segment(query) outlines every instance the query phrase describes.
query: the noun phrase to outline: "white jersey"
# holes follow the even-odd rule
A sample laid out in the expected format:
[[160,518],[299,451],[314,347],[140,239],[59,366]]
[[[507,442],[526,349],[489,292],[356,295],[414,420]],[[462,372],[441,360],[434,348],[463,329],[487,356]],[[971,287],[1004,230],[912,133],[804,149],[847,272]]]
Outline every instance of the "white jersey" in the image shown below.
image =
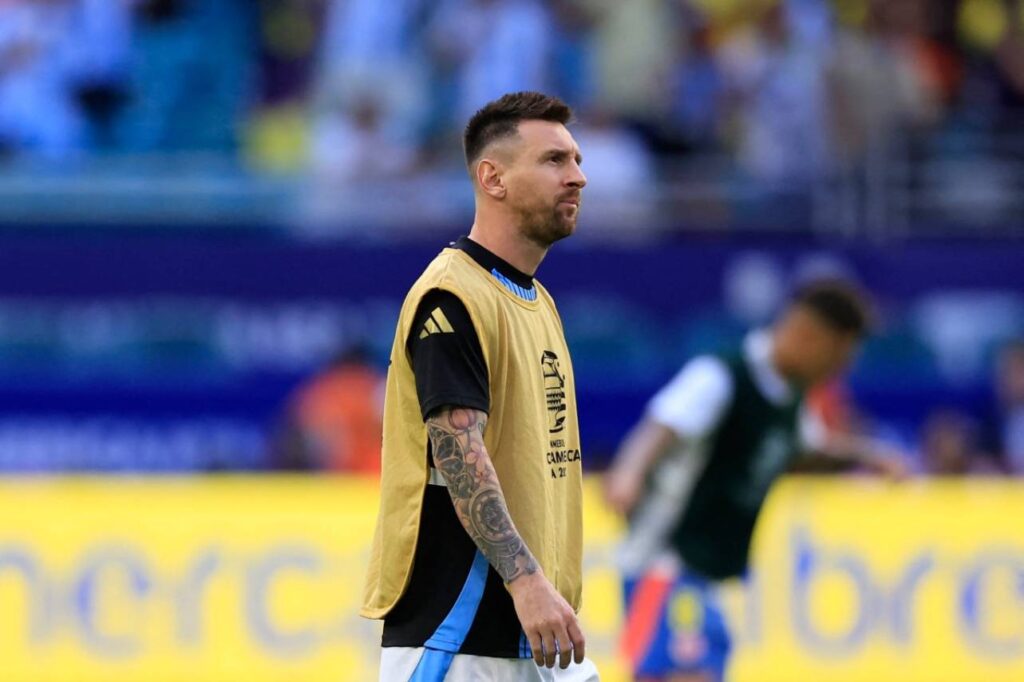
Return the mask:
[[[731,403],[734,389],[732,376],[724,360],[715,356],[706,355],[693,358],[648,402],[646,418],[672,430],[678,438],[679,445],[660,459],[652,473],[649,486],[630,519],[630,530],[620,549],[618,564],[623,575],[628,577],[640,575],[655,561],[674,563],[679,561],[667,547],[667,538],[681,518],[691,491],[707,462],[710,441]],[[772,338],[767,330],[758,330],[748,334],[743,343],[743,355],[760,390],[769,401],[781,405],[793,399],[793,389],[772,364]],[[823,446],[826,436],[825,428],[819,419],[803,407],[800,421],[800,436],[803,449],[814,450]]]

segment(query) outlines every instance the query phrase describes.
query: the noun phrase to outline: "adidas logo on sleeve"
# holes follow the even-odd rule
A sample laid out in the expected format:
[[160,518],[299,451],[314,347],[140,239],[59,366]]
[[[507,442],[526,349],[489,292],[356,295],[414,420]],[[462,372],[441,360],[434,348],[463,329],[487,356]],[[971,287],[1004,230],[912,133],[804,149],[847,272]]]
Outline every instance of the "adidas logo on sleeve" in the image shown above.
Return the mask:
[[437,306],[431,313],[418,337],[419,339],[423,339],[432,334],[451,333],[455,331],[441,309]]

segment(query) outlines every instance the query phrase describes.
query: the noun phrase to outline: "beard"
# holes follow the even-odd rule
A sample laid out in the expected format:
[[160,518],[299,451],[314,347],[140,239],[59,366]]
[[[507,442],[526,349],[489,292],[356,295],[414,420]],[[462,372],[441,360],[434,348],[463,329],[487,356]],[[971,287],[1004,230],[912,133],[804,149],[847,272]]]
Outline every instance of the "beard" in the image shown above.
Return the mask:
[[549,247],[556,242],[573,234],[575,230],[580,207],[571,208],[566,204],[562,204],[563,197],[553,206],[537,206],[520,209],[520,223],[522,233],[531,241],[545,248]]

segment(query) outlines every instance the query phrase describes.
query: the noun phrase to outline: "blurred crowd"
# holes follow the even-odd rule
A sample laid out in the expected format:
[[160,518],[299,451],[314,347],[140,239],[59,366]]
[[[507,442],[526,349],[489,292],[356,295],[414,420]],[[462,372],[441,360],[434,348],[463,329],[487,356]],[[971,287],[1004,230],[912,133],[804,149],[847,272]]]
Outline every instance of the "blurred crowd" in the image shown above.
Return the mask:
[[[364,183],[387,179],[458,176],[463,191],[460,131],[469,114],[489,99],[511,90],[538,89],[559,95],[575,107],[590,201],[604,193],[642,198],[657,181],[686,190],[715,181],[798,191],[823,176],[849,177],[852,185],[871,182],[869,167],[894,149],[939,148],[955,155],[974,134],[1024,140],[1024,0],[0,0],[0,165],[74,170],[79,160],[154,154],[235,159],[245,168],[271,175],[313,175],[329,202],[339,203],[336,187],[356,186],[358,203],[367,203]],[[373,469],[377,456],[371,435],[378,432],[378,380],[359,358],[344,357],[295,394],[273,445],[281,468]],[[1002,351],[993,381],[998,397],[988,418],[956,408],[936,409],[909,446],[922,472],[1024,472],[1024,346],[1017,343]],[[950,375],[963,365],[960,345],[985,346],[960,332],[1000,318],[972,300],[966,307],[939,306],[923,317],[949,345]],[[946,195],[974,187],[990,200],[999,179],[972,168],[945,185]],[[403,202],[427,213],[427,198]],[[987,154],[1013,145],[989,142]],[[984,217],[972,204],[971,221]],[[618,221],[632,228],[644,221]]]
[[576,108],[592,189],[641,190],[655,177],[671,177],[679,162],[695,154],[728,159],[728,172],[768,183],[800,184],[825,172],[847,172],[896,141],[933,139],[951,130],[1014,128],[1024,90],[1024,2],[1011,0],[439,0],[0,0],[0,147],[7,158],[70,159],[88,152],[227,152],[264,171],[315,171],[325,178],[348,182],[457,168],[459,128],[474,109],[503,91],[537,88],[560,95]]

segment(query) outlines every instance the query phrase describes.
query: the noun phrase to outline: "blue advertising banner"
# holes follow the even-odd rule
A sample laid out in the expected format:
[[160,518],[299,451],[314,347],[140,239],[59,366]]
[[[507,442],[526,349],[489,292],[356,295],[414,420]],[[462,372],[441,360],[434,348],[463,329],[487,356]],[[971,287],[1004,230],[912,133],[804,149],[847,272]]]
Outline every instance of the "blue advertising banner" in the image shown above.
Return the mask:
[[[383,371],[402,296],[441,244],[340,241],[307,242],[263,232],[187,231],[122,232],[81,230],[58,234],[11,232],[0,236],[0,469],[259,468],[270,466],[265,453],[291,394],[344,350],[360,346]],[[745,329],[768,321],[794,283],[821,273],[856,277],[877,296],[882,330],[868,344],[849,382],[858,406],[908,435],[935,405],[953,406],[983,418],[988,408],[991,355],[998,344],[1024,331],[1024,242],[907,242],[880,249],[872,245],[808,241],[805,237],[697,235],[669,243],[598,245],[581,236],[555,246],[537,274],[556,297],[575,358],[582,430],[592,466],[608,455],[651,395],[692,354],[737,343]]]

